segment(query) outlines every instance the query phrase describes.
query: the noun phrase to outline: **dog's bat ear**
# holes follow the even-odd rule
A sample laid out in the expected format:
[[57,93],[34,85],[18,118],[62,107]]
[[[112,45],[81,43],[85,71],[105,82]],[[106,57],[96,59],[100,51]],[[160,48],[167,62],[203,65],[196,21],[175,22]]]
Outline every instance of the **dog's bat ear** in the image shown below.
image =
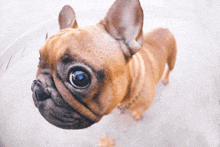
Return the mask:
[[142,45],[143,37],[143,33],[142,29],[143,25],[143,11],[140,4],[139,0],[116,0],[107,13],[105,17],[105,18],[99,23],[104,25],[106,31],[117,40],[118,40],[127,46],[122,47],[123,52],[126,57],[130,57],[141,49]]
[[72,7],[68,5],[65,5],[62,9],[59,14],[58,20],[59,22],[60,30],[67,28],[77,28],[78,26],[76,19],[75,13]]

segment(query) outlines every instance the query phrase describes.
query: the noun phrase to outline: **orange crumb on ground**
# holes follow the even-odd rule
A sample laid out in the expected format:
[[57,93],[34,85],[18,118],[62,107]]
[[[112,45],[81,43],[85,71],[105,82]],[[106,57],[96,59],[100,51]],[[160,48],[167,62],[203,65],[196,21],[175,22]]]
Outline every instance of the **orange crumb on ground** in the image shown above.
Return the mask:
[[103,138],[101,139],[103,140],[99,140],[98,138],[98,146],[101,147],[111,147],[115,146],[115,144],[112,138],[110,141],[109,139],[106,134],[105,134]]

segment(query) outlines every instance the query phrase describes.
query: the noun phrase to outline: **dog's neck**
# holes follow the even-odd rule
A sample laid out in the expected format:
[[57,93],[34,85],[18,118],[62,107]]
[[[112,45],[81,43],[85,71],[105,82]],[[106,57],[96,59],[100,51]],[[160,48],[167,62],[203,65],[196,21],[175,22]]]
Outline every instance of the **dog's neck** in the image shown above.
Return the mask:
[[138,95],[142,89],[144,84],[144,80],[143,80],[145,76],[145,67],[144,62],[140,53],[136,53],[136,54],[132,56],[132,58],[129,62],[129,69],[131,77],[130,81],[130,85],[128,87],[128,92],[125,98],[122,100],[121,105],[132,105],[132,103],[134,103],[138,97]]

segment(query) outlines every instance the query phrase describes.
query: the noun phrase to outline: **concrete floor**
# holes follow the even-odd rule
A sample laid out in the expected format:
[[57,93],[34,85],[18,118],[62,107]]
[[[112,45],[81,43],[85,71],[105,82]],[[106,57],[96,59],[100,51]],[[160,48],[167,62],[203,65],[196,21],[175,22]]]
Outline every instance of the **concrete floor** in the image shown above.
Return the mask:
[[170,76],[170,83],[166,86],[159,82],[157,88],[155,99],[149,110],[145,112],[144,118],[138,122],[134,121],[129,112],[125,114],[119,114],[119,110],[115,109],[112,113],[106,116],[98,123],[86,129],[80,130],[65,130],[57,128],[48,123],[40,114],[33,104],[30,87],[35,75],[39,55],[38,50],[43,43],[47,32],[51,35],[58,31],[57,16],[63,5],[68,4],[72,5],[76,12],[77,18],[79,25],[83,27],[96,24],[99,20],[103,18],[107,10],[113,2],[113,0],[105,1],[105,4],[102,0],[62,1],[56,1],[48,0],[42,1],[24,0],[22,3],[14,0],[4,1],[1,0],[0,11],[2,21],[0,21],[0,51],[5,58],[0,57],[0,147],[82,147],[92,147],[97,146],[97,139],[101,139],[106,134],[115,141],[117,147],[154,147],[220,147],[220,79],[220,33],[219,29],[220,19],[220,1],[204,0],[199,1],[193,0],[190,1],[158,0],[151,2],[144,0],[141,1],[145,16],[144,29],[145,32],[157,27],[168,27],[174,35],[177,41],[178,53],[176,66]]

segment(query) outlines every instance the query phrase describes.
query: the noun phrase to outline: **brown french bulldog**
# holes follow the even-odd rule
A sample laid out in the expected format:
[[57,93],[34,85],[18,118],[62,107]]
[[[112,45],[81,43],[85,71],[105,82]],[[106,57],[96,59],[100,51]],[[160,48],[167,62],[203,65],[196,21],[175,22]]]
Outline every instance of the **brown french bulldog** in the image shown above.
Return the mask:
[[40,50],[40,59],[36,76],[36,80],[33,81],[32,87],[34,103],[46,120],[58,127],[69,129],[79,129],[88,127],[97,122],[104,116],[108,114],[119,105],[119,109],[128,109],[132,110],[134,119],[139,120],[141,119],[144,111],[148,109],[153,101],[155,93],[156,85],[162,76],[167,62],[168,68],[165,75],[162,80],[165,85],[169,80],[169,73],[174,67],[177,51],[175,38],[168,29],[161,28],[155,29],[144,35],[142,30],[143,24],[143,12],[139,0],[116,0],[107,13],[104,19],[100,21],[97,25],[86,28],[79,28],[76,20],[74,11],[71,7],[67,5],[63,7],[59,15],[60,32],[48,38],[43,46]]

